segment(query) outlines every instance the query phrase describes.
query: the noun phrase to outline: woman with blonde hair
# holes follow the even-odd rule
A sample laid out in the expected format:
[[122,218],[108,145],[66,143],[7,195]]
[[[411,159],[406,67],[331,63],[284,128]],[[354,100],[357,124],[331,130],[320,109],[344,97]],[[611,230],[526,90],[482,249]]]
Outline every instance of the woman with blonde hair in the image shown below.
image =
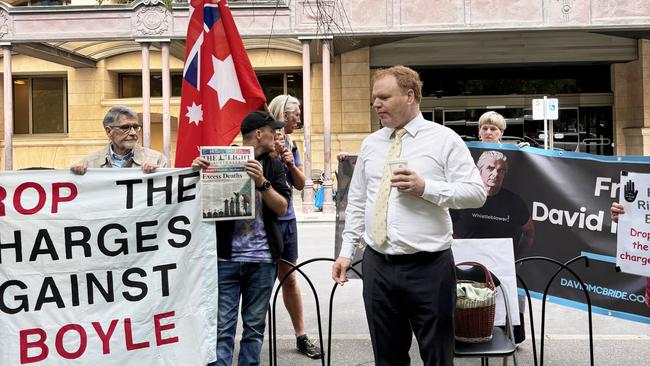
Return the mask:
[[[505,119],[502,115],[494,111],[488,111],[481,115],[478,122],[478,129],[479,139],[481,142],[492,143],[501,143],[501,139],[506,128],[507,127]],[[530,144],[526,142],[519,142],[517,146],[521,147],[530,146]]]

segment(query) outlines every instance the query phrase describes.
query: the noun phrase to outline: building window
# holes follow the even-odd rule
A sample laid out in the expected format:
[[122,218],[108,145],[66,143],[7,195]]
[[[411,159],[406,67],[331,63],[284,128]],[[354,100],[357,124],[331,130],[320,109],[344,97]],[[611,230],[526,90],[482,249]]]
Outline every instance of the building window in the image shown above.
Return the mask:
[[479,68],[470,68],[466,67],[431,69],[419,69],[420,75],[424,85],[422,92],[425,97],[501,95],[551,95],[577,93],[611,93],[611,86],[610,65],[568,65],[566,66]]
[[[135,74],[125,73],[119,75],[119,98],[142,98],[142,78],[141,74]],[[162,73],[151,73],[150,78],[150,93],[151,97],[162,97]],[[182,73],[171,73],[171,97],[180,97],[181,93],[182,77]]]
[[[265,73],[257,73],[258,80],[268,101],[281,94],[290,94],[297,97],[302,101],[302,74],[297,72],[283,73],[263,72]],[[141,74],[135,74],[125,73],[119,75],[119,98],[142,98],[142,81]],[[162,97],[162,74],[158,73],[152,73],[150,81],[151,97]],[[171,73],[171,96],[176,97],[181,97],[182,73]]]
[[18,0],[11,4],[13,6],[59,6],[68,5],[70,4],[70,0]]
[[42,78],[21,77],[13,79],[13,90],[14,134],[34,134],[67,133],[67,83],[65,77],[48,77]]
[[267,99],[268,103],[275,97],[282,94],[289,94],[296,97],[300,100],[302,100],[302,73],[295,72],[283,73],[282,72],[276,73],[267,73],[257,72],[257,77],[260,84]]

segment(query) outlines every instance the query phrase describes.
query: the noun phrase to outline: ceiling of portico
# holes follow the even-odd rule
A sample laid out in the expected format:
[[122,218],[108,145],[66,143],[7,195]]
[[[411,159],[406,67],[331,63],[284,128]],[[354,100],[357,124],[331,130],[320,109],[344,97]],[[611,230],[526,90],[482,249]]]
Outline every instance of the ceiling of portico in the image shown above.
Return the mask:
[[[67,42],[24,43],[13,45],[14,53],[23,54],[72,67],[95,67],[96,62],[119,55],[141,51],[141,44],[134,41],[71,41]],[[299,54],[303,53],[301,43],[297,39],[281,38],[243,39],[244,46],[247,50],[266,49],[280,50]],[[171,40],[170,49],[171,56],[180,60],[184,60],[185,40]],[[155,52],[160,51],[160,44],[154,41],[150,46],[150,51]]]
[[[139,51],[141,48],[138,43],[130,41],[114,41],[110,42],[102,41],[98,41],[94,42],[65,42],[49,43],[51,46],[61,48],[73,53],[98,61],[106,58],[124,53]],[[157,50],[154,46],[151,50]]]
[[[21,54],[68,66],[77,68],[94,67],[98,61],[115,56],[133,52],[140,52],[142,48],[140,43],[133,41],[88,41],[86,42],[64,42],[22,43],[13,45],[12,48],[15,54]],[[184,41],[172,40],[170,48],[171,55],[182,60],[184,51]],[[150,51],[160,51],[160,47],[159,43],[154,42],[150,44]]]
[[632,61],[638,59],[638,47],[636,39],[606,34],[600,34],[583,31],[532,31],[528,32],[491,32],[481,33],[475,32],[422,35],[373,46],[370,47],[370,63],[372,67],[383,67],[398,64],[419,66],[477,65],[555,63],[608,63]]

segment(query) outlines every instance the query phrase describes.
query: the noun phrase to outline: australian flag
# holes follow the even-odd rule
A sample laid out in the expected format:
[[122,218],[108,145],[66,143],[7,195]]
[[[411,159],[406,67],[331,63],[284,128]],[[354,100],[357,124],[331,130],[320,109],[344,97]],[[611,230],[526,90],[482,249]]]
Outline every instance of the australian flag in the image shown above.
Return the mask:
[[175,161],[175,167],[187,167],[199,153],[198,146],[219,146],[230,145],[239,132],[240,124],[246,114],[253,110],[259,109],[265,101],[265,97],[250,63],[226,0],[191,0],[186,46]]

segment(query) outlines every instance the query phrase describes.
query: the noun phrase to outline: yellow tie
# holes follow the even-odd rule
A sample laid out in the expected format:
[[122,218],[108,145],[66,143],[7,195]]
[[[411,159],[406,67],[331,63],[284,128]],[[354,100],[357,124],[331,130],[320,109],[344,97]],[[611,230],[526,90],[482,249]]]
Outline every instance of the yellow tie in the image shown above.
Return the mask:
[[394,131],[394,140],[391,146],[384,166],[383,175],[377,193],[375,204],[372,228],[371,234],[371,238],[377,247],[383,247],[387,242],[387,214],[388,204],[391,188],[391,182],[392,172],[390,168],[389,161],[400,158],[401,148],[401,140],[406,131],[405,129],[401,128]]

